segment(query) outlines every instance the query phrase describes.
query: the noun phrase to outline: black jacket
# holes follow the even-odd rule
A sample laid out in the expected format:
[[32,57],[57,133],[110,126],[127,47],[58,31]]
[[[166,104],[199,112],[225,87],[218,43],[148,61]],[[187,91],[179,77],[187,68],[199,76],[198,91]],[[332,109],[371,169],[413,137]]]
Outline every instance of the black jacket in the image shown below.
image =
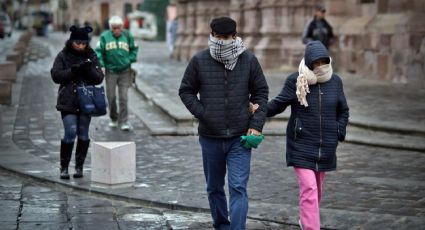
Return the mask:
[[[266,112],[266,105],[268,98],[268,86],[259,63],[256,57],[251,52],[247,50],[240,55],[236,65],[232,71],[226,70],[223,64],[213,59],[210,54],[208,48],[196,54],[191,60],[184,74],[179,91],[179,95],[184,104],[187,108],[199,121],[198,131],[200,135],[217,138],[227,138],[245,135],[248,129],[251,128],[261,131],[265,122]],[[251,115],[249,111],[249,101],[259,104],[259,108],[255,114]]]
[[[289,106],[291,106],[291,112],[286,131],[287,138],[286,160],[288,166],[292,166],[311,169],[317,171],[328,171],[336,169],[336,149],[339,141],[343,141],[345,137],[349,114],[349,110],[343,90],[343,85],[341,79],[334,73],[330,80],[324,83],[320,83],[313,85],[309,85],[310,92],[306,97],[308,104],[308,108],[302,105],[298,102],[296,94],[296,84],[298,73],[293,73],[288,77],[282,90],[279,95],[267,104],[268,111],[267,116],[270,117],[282,112]],[[316,51],[304,58],[309,62],[305,65],[310,65],[312,60],[316,60],[322,54]]]
[[307,23],[304,29],[302,37],[303,43],[306,44],[311,41],[315,41],[317,40],[322,42],[325,46],[327,48],[335,41],[335,37],[333,33],[333,30],[329,23],[324,19],[318,19],[314,18],[309,22]]
[[[71,44],[68,40],[65,47],[56,57],[51,72],[51,76],[54,82],[60,85],[58,92],[57,104],[56,107],[58,111],[70,113],[80,113],[77,95],[77,87],[83,83],[90,85],[94,85],[101,84],[104,78],[103,74],[96,55],[94,51],[89,46],[84,53],[78,53],[71,48]],[[90,69],[84,73],[77,74],[71,71],[71,67],[88,59],[92,60],[92,64]]]

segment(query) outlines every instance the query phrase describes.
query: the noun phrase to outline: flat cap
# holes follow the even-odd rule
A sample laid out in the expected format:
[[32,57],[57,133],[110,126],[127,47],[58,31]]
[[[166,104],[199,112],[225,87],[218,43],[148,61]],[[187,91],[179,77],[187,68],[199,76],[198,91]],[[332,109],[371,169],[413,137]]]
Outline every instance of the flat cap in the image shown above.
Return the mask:
[[214,32],[221,35],[232,35],[236,33],[236,22],[232,19],[229,17],[217,17],[219,18],[215,18],[211,21],[210,26],[213,32]]

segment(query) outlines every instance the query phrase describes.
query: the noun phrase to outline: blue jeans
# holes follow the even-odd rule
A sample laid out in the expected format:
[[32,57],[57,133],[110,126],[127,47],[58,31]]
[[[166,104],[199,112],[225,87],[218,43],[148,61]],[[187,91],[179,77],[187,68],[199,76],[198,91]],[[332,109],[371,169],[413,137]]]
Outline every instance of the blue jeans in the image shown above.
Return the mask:
[[[248,201],[247,186],[250,172],[251,150],[246,149],[239,143],[240,137],[230,138],[211,138],[200,136],[199,140],[202,150],[203,164],[204,172],[207,184],[207,190],[209,203],[214,226],[217,229],[245,230],[246,220],[248,210]],[[228,173],[228,183],[230,199],[230,222],[228,218],[229,214],[228,212],[226,197],[224,190],[226,170],[226,166]]]
[[77,135],[78,135],[78,139],[83,140],[89,140],[89,127],[91,119],[91,117],[87,115],[83,114],[62,114],[62,119],[64,127],[64,136],[63,141],[67,143],[72,143],[74,142]]

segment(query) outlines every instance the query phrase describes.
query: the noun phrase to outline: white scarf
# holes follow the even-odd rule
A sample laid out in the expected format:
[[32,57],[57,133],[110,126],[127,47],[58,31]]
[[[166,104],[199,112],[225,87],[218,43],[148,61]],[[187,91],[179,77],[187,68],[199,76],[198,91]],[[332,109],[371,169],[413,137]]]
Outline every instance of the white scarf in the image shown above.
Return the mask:
[[309,89],[309,85],[314,85],[318,82],[319,83],[323,83],[328,81],[331,77],[333,72],[331,64],[332,60],[330,57],[330,63],[328,64],[317,67],[312,71],[305,65],[304,59],[301,60],[299,67],[299,73],[296,84],[296,94],[299,102],[306,107],[309,107],[306,99],[307,93],[310,93]]
[[246,49],[241,38],[237,37],[236,39],[226,40],[220,40],[210,35],[209,37],[208,44],[210,51],[211,56],[216,60],[224,64],[226,69],[231,70],[235,67],[238,59],[238,56],[243,53]]

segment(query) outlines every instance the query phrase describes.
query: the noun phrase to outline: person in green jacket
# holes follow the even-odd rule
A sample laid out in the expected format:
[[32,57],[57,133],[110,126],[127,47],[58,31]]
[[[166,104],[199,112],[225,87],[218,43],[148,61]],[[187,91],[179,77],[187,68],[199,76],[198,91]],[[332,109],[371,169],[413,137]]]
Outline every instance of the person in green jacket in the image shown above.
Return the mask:
[[[128,89],[131,84],[131,63],[136,62],[137,60],[138,47],[134,40],[134,38],[129,31],[123,29],[123,20],[118,16],[112,16],[109,21],[109,26],[110,30],[103,32],[100,37],[96,49],[96,53],[106,77],[106,82],[107,96],[109,103],[110,120],[109,125],[111,127],[117,127],[119,124],[122,131],[129,131],[131,127],[128,121]],[[118,85],[118,90],[119,112],[117,112],[116,93],[116,88]]]

